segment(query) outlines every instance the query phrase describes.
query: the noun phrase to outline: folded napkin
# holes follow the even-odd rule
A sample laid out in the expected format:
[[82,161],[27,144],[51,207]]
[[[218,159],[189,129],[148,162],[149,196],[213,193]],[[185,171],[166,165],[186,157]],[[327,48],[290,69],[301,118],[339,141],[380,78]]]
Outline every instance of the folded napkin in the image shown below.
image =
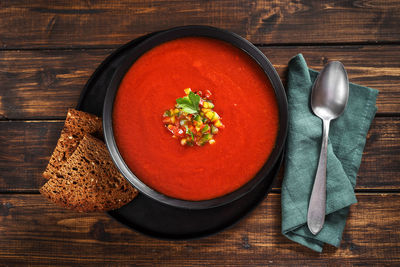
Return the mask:
[[350,83],[349,101],[345,111],[338,119],[331,121],[329,136],[327,163],[327,196],[325,224],[320,233],[315,236],[309,231],[306,222],[309,201],[317,168],[321,146],[322,130],[322,120],[312,112],[310,105],[311,88],[318,74],[319,73],[308,68],[303,56],[299,54],[290,60],[289,64],[288,79],[289,130],[286,148],[284,180],[282,186],[282,233],[288,238],[321,253],[324,243],[339,247],[350,205],[357,202],[354,191],[357,172],[360,166],[362,153],[366,140],[367,133],[376,111],[375,103],[378,91],[373,89]]

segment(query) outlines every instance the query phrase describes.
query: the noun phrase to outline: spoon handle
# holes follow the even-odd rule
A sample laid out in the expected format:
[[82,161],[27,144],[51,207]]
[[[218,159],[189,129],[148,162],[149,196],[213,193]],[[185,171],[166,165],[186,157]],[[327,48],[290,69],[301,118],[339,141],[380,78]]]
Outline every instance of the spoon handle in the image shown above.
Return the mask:
[[327,157],[327,151],[329,130],[330,120],[323,120],[323,130],[322,143],[319,161],[315,179],[311,196],[308,209],[307,220],[308,227],[312,234],[316,235],[320,232],[324,224],[325,217],[326,199],[326,179]]

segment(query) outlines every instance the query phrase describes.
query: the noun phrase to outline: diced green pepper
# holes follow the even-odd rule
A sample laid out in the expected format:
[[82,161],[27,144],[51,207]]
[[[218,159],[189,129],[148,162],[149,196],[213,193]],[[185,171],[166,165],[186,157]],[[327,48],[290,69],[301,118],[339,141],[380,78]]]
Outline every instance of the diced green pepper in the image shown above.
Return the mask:
[[194,120],[198,122],[202,122],[202,119],[200,115],[196,115],[194,118]]
[[189,129],[187,127],[186,134],[190,134],[192,140],[194,140],[194,136],[193,132]]
[[211,133],[213,134],[217,134],[218,132],[218,128],[213,125],[211,125]]
[[205,125],[201,131],[203,133],[207,132],[210,128],[208,125]]
[[206,142],[210,140],[210,138],[211,140],[213,136],[210,134],[206,134],[202,136],[204,137],[201,138],[201,140]]
[[168,110],[164,112],[163,116],[166,117],[171,117],[171,113],[170,110]]

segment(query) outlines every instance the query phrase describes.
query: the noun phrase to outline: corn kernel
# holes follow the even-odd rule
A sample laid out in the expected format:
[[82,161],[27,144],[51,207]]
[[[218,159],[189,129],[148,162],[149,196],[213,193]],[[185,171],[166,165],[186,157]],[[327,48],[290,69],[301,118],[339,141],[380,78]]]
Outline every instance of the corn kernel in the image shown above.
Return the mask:
[[180,141],[181,145],[186,145],[187,141],[186,139],[181,139],[181,143]]
[[171,130],[172,130],[173,126],[173,125],[170,124],[170,126],[169,124],[167,128]]
[[210,109],[214,107],[214,105],[212,103],[204,101],[206,102],[203,103],[203,107],[206,108]]
[[171,122],[174,123],[175,123],[175,116],[172,116],[171,118]]
[[210,141],[209,139],[209,144],[214,144],[215,142],[214,138],[213,140],[212,138]]
[[221,121],[220,120],[216,120],[214,123],[215,126],[217,127],[221,127],[222,125]]
[[215,112],[214,111],[214,116],[212,120],[213,122],[220,119],[220,116]]
[[177,114],[179,113],[179,109],[174,109],[174,113]]
[[184,91],[187,95],[191,92],[191,88],[188,88],[184,89]]
[[206,114],[205,112],[205,115],[208,119],[212,120],[214,117],[214,112],[210,111],[209,110]]

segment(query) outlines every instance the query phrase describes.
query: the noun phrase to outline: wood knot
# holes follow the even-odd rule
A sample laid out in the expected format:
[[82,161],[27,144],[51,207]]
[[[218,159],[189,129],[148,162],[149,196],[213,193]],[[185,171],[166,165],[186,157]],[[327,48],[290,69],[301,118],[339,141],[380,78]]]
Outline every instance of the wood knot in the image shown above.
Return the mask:
[[13,207],[11,203],[7,203],[7,202],[5,203],[0,203],[0,215],[3,216],[8,216],[9,214],[10,208],[12,208]]
[[248,236],[243,236],[242,239],[242,247],[245,249],[249,249],[251,248],[251,244],[250,246]]
[[44,69],[40,71],[39,71],[37,75],[38,75],[38,80],[42,86],[43,85],[45,87],[49,87],[53,86],[56,81],[56,73],[52,70],[48,69]]
[[100,221],[99,221],[92,225],[90,232],[90,235],[95,239],[96,239],[100,241],[110,241],[111,239],[110,235],[105,231],[104,223]]
[[377,133],[373,133],[370,131],[367,135],[367,140],[368,144],[370,144],[376,142],[379,138],[379,134]]

